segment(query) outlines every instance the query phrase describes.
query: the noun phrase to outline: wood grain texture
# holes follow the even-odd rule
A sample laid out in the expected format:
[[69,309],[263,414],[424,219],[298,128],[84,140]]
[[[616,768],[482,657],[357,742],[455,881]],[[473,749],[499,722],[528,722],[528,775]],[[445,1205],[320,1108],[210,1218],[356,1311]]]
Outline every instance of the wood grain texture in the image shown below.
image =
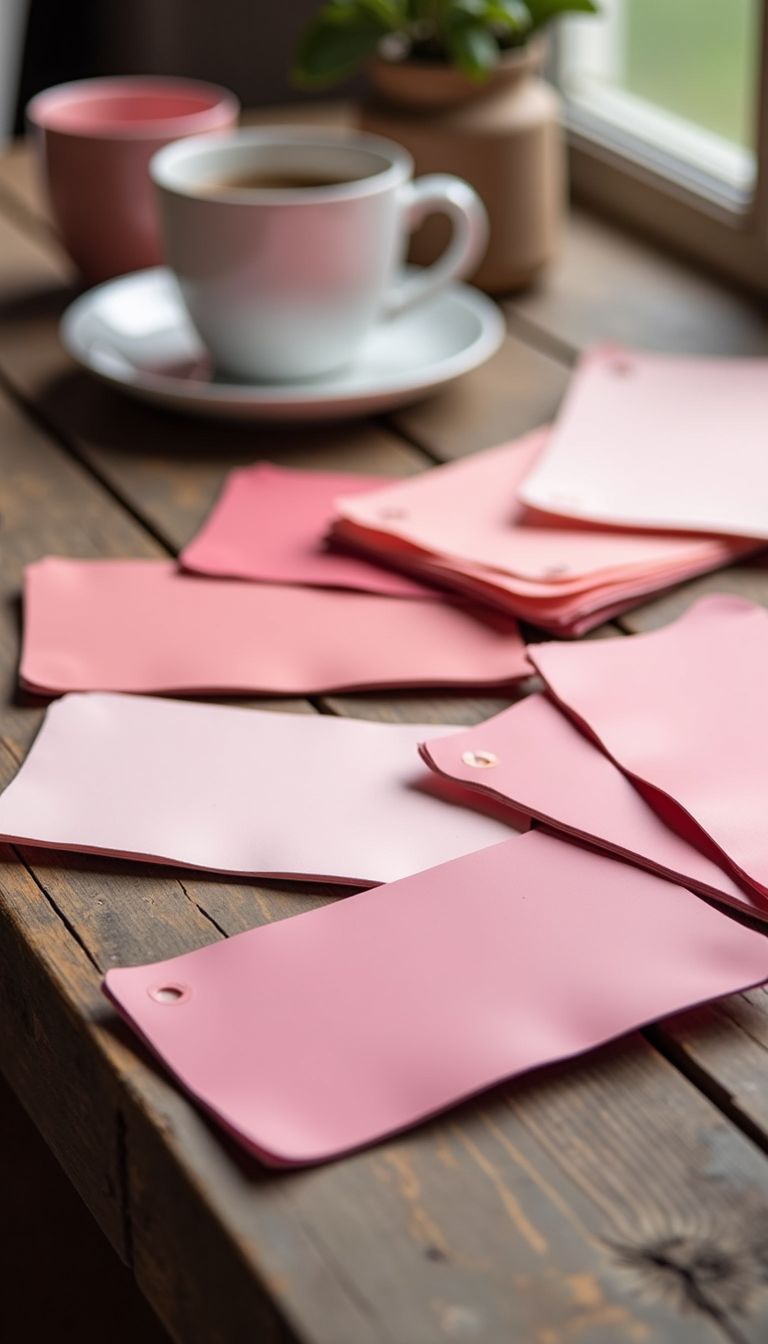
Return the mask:
[[[761,1230],[768,1208],[768,1167],[759,1142],[757,1101],[750,1126],[723,1102],[726,1051],[742,1051],[742,1093],[755,1060],[750,1041],[768,1036],[759,995],[712,1009],[723,1036],[690,1025],[673,1061],[677,1024],[666,1025],[655,1050],[637,1036],[576,1063],[510,1085],[394,1142],[316,1171],[269,1174],[238,1151],[179,1094],[117,1022],[97,991],[99,974],[109,967],[168,956],[333,898],[328,889],[227,882],[152,866],[27,853],[20,865],[6,852],[0,872],[0,1046],[14,1083],[86,1200],[180,1343],[428,1344],[454,1339],[541,1344],[763,1343],[768,1323]],[[11,775],[39,722],[38,709],[15,702],[19,565],[48,549],[77,554],[159,554],[186,541],[214,496],[227,465],[280,451],[297,464],[399,474],[513,435],[549,416],[565,382],[570,353],[555,330],[546,341],[510,338],[499,359],[449,393],[384,425],[260,437],[249,430],[183,421],[125,403],[67,369],[51,321],[68,297],[62,267],[42,233],[27,231],[0,206],[0,284],[6,296],[0,329],[0,375],[37,418],[36,424],[0,399],[0,511],[3,521],[3,625],[0,629],[0,782]],[[474,723],[508,703],[489,696],[324,696],[323,711],[396,721]]]
[[563,354],[572,357],[594,341],[613,340],[657,351],[709,355],[768,355],[768,317],[764,300],[752,303],[742,294],[732,292],[706,275],[665,254],[647,242],[632,237],[616,225],[574,209],[564,234],[562,254],[535,289],[504,304],[513,326],[535,339],[537,330],[550,346],[557,342]]
[[728,593],[768,606],[768,556],[763,552],[753,559],[701,577],[667,591],[620,617],[618,622],[627,632],[635,633],[656,628],[673,620],[683,613],[692,602],[710,593]]
[[498,352],[488,363],[459,380],[440,395],[395,413],[391,421],[408,439],[429,452],[436,461],[446,461],[509,440],[552,420],[567,383],[567,369],[556,359],[536,349],[512,333],[506,339]]

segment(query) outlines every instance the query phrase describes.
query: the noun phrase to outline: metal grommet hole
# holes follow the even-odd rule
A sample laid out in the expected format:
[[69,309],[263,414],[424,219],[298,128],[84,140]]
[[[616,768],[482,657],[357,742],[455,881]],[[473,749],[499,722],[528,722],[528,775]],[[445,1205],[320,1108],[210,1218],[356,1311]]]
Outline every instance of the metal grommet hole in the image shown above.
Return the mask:
[[463,763],[468,766],[478,768],[488,768],[498,765],[498,758],[492,751],[482,749],[475,751],[467,751],[463,753],[462,758]]
[[147,992],[155,1002],[165,1005],[174,1005],[182,1003],[190,997],[190,990],[188,986],[177,984],[164,984],[150,987]]

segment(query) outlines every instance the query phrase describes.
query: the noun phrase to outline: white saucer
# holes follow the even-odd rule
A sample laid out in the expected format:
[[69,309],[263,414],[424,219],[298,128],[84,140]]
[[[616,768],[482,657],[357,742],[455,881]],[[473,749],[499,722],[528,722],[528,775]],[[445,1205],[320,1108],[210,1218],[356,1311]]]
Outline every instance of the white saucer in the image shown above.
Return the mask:
[[504,323],[499,308],[481,292],[457,283],[410,311],[381,323],[367,338],[355,365],[325,378],[287,384],[242,384],[216,379],[210,361],[188,319],[171,273],[163,267],[131,274],[100,285],[78,298],[64,313],[60,332],[67,350],[82,367],[129,394],[191,413],[258,420],[334,419],[377,412],[417,400],[486,361],[498,348],[504,336]]

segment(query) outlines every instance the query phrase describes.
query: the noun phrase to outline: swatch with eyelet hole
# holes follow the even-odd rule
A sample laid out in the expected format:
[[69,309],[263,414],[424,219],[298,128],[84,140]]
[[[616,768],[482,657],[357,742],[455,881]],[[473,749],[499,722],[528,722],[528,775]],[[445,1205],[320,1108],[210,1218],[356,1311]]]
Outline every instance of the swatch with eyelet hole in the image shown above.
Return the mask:
[[220,497],[202,527],[181,553],[180,561],[184,569],[196,573],[254,581],[324,586],[404,597],[430,597],[429,587],[357,555],[331,550],[324,541],[333,516],[333,502],[337,496],[371,492],[388,482],[377,477],[282,468],[266,462],[232,471],[226,479]]
[[502,685],[531,674],[517,623],[492,613],[477,614],[441,598],[404,600],[378,595],[200,577],[180,573],[173,562],[146,560],[74,560],[49,557],[28,567],[25,573],[24,634],[20,676],[26,688],[50,694],[90,690],[148,693],[305,694],[354,689]]
[[708,534],[768,540],[768,454],[765,447],[768,418],[768,358],[706,358],[659,354],[604,343],[588,351],[577,366],[545,449],[520,489],[522,502],[566,520],[634,528]]
[[475,790],[569,835],[636,862],[660,875],[759,919],[768,920],[768,901],[732,876],[710,844],[701,849],[702,837],[682,835],[664,822],[612,760],[544,694],[532,694],[521,702],[470,729],[443,737],[431,738],[420,746],[422,758],[439,776]]
[[[285,713],[121,695],[70,694],[49,707],[42,727],[19,773],[0,796],[0,837],[11,842],[170,863],[222,873],[338,882],[364,886],[392,880],[507,838],[517,819],[493,808],[473,807],[473,796],[460,786],[442,787],[419,758],[417,744],[427,730],[424,725],[375,723],[307,713]],[[436,735],[455,731],[447,726],[434,729]]]
[[716,594],[699,599],[674,623],[649,633],[570,646],[547,643],[530,648],[530,656],[556,701],[602,746],[664,820],[682,831],[695,829],[711,843],[730,870],[764,897],[768,896],[768,848],[766,822],[768,799],[768,714],[765,707],[768,682],[768,611],[731,594]]
[[330,535],[364,554],[479,599],[558,634],[580,634],[637,602],[642,596],[724,564],[755,549],[755,542],[714,537],[684,537],[596,527],[530,514],[518,499],[525,480],[546,450],[550,430],[540,429],[519,439],[391,484],[368,495],[357,494],[337,501],[338,516]]
[[474,1094],[532,1069],[572,1057],[669,1014],[759,984],[768,977],[768,940],[693,895],[649,872],[544,833],[532,832],[393,883],[155,964],[110,970],[103,985],[109,999],[185,1090],[238,1141],[266,1164],[280,1166],[326,1162],[412,1126]]

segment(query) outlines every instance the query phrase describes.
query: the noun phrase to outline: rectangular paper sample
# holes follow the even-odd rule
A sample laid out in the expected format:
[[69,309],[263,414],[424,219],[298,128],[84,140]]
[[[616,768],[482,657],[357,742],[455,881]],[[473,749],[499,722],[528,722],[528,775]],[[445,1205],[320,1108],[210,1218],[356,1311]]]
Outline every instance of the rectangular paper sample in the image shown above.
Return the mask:
[[547,446],[548,430],[539,430],[522,438],[398,482],[372,493],[340,500],[333,535],[375,557],[380,557],[423,577],[456,589],[557,633],[579,634],[627,607],[649,593],[699,573],[714,569],[754,549],[754,544],[722,538],[680,537],[594,528],[531,515],[518,500],[519,489]]
[[574,837],[589,841],[640,864],[663,876],[760,919],[768,920],[768,901],[743,884],[689,840],[670,829],[611,759],[544,694],[533,694],[503,712],[467,730],[429,740],[421,745],[422,759],[442,776],[520,810]]
[[123,695],[70,694],[48,708],[44,723],[20,771],[0,797],[0,838],[6,841],[179,864],[222,873],[341,882],[362,886],[390,881],[509,837],[512,822],[473,808],[473,796],[460,786],[441,787],[419,758],[417,744],[424,736],[454,733],[453,727],[377,723],[311,714],[288,714]]
[[520,498],[530,506],[565,518],[618,526],[768,539],[768,454],[765,447],[768,418],[768,358],[705,358],[658,354],[601,344],[584,355],[572,380],[545,449],[523,485]]
[[505,1079],[553,1061],[566,1059],[670,1013],[760,983],[768,977],[768,944],[763,935],[743,926],[685,890],[641,869],[534,831],[436,868],[157,964],[109,971],[104,985],[108,997],[184,1088],[242,1144],[271,1166],[321,1162],[386,1137]]
[[650,633],[591,642],[577,647],[548,643],[530,647],[530,656],[554,696],[598,742],[635,783],[662,817],[681,829],[695,827],[699,844],[707,836],[737,875],[764,896],[768,895],[768,846],[766,842],[766,804],[768,800],[768,715],[765,708],[768,679],[768,611],[737,597],[719,594],[701,599],[674,623]]
[[492,613],[474,614],[441,598],[407,600],[368,594],[195,577],[179,572],[173,562],[141,560],[73,560],[50,557],[27,567],[25,578],[24,636],[20,675],[25,687],[51,695],[77,689],[137,692],[301,695],[336,690],[385,688],[502,685],[531,674],[516,622]]
[[389,481],[371,476],[285,469],[265,462],[230,472],[213,510],[198,533],[180,554],[181,565],[190,572],[256,581],[343,588],[402,597],[429,596],[429,588],[399,573],[382,567],[362,557],[330,550],[325,539],[334,515],[333,501],[340,495],[368,494]]

